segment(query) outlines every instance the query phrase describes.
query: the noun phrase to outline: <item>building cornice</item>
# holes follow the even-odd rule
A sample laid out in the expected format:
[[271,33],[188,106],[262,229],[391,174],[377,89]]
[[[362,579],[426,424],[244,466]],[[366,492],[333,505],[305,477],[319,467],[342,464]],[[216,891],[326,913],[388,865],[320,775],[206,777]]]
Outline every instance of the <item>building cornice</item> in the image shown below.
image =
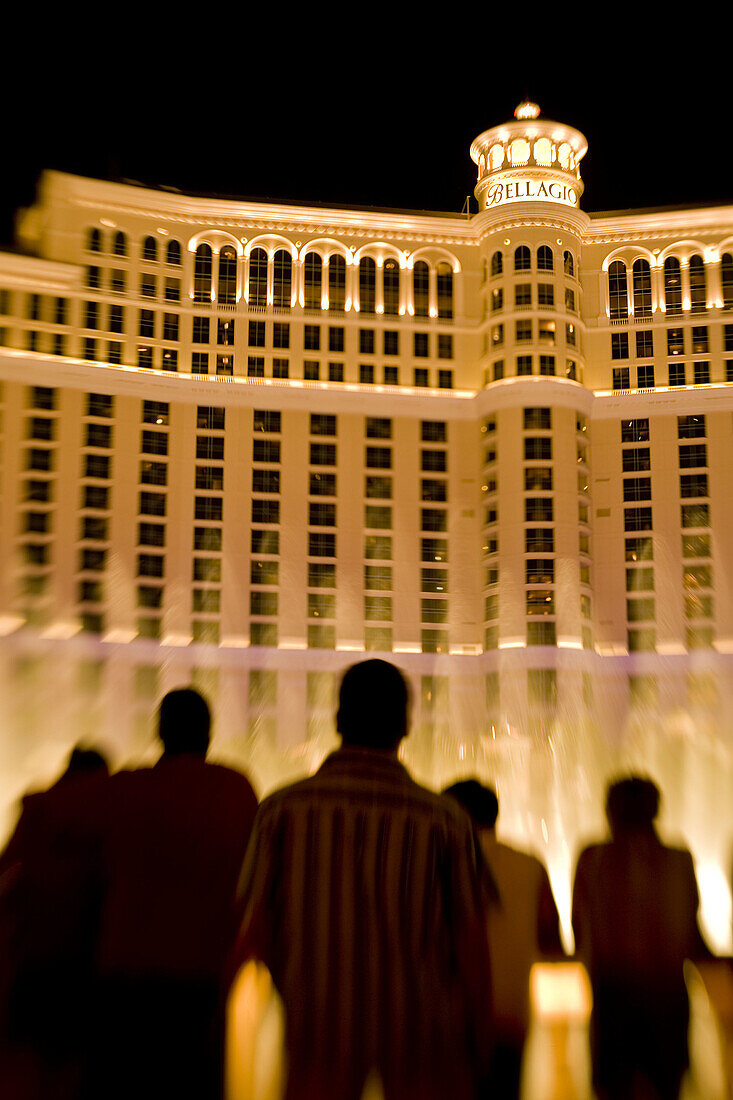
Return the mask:
[[462,220],[459,215],[426,214],[396,211],[392,212],[311,207],[253,201],[194,197],[104,181],[98,181],[56,172],[47,172],[43,175],[41,201],[52,205],[60,201],[87,209],[94,217],[157,218],[169,224],[226,229],[230,231],[299,233],[390,240],[410,239],[434,244],[475,246],[477,242],[469,220]]
[[620,241],[631,243],[656,237],[665,238],[682,234],[700,236],[729,235],[733,226],[733,205],[693,209],[650,211],[631,211],[597,216],[592,214],[588,220],[588,227],[584,235],[584,244],[613,244]]

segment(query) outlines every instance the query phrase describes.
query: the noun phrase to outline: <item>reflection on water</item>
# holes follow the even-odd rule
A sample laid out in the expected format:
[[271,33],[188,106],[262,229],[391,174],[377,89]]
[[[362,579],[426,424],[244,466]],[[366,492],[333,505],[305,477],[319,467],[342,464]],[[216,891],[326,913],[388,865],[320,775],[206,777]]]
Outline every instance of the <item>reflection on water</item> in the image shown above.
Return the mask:
[[[580,847],[605,835],[604,796],[609,778],[632,770],[653,777],[663,793],[659,827],[665,842],[687,844],[695,859],[702,901],[702,924],[715,951],[731,952],[730,850],[733,837],[733,743],[730,710],[722,705],[728,680],[723,666],[698,673],[683,659],[651,666],[639,677],[621,660],[614,663],[583,654],[586,671],[577,673],[577,692],[557,693],[573,700],[564,708],[526,703],[526,667],[538,656],[524,651],[501,669],[501,708],[487,719],[486,688],[490,678],[479,669],[466,690],[465,662],[451,658],[417,659],[394,657],[410,676],[415,696],[411,736],[403,743],[402,757],[417,779],[437,790],[471,773],[496,786],[500,799],[499,835],[536,852],[546,862],[556,896],[567,946],[572,946],[569,922],[572,875]],[[81,740],[104,749],[115,767],[154,760],[154,712],[158,699],[170,688],[192,682],[211,700],[215,720],[213,757],[245,768],[261,795],[314,769],[337,742],[333,729],[334,691],[339,671],[358,655],[264,654],[271,663],[248,674],[241,666],[242,653],[228,656],[212,646],[164,650],[151,642],[115,647],[88,640],[18,653],[7,642],[0,659],[0,837],[5,836],[15,820],[18,799],[28,788],[44,786],[60,774],[70,747]]]

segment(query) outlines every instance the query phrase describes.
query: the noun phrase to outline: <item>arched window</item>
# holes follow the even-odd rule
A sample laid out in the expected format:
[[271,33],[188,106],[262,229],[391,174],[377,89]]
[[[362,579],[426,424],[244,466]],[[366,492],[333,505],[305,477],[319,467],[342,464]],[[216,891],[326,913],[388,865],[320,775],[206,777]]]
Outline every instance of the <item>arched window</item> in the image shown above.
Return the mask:
[[364,313],[374,313],[375,309],[376,275],[376,265],[374,259],[367,257],[361,260],[359,264],[359,301],[360,311]]
[[142,251],[142,256],[143,260],[153,262],[157,261],[158,256],[157,247],[157,243],[154,237],[149,236],[144,239]]
[[537,256],[537,264],[538,270],[547,271],[554,271],[554,258],[552,249],[547,245],[538,247]]
[[127,236],[123,231],[119,231],[115,234],[113,246],[113,254],[119,256],[127,256],[128,252],[127,241]]
[[564,273],[570,276],[574,276],[574,260],[571,252],[567,250],[563,253]]
[[529,159],[530,149],[529,142],[523,138],[517,138],[510,143],[509,150],[511,164],[514,166],[527,164]]
[[453,273],[451,265],[446,262],[440,262],[437,267],[437,284],[438,316],[441,318],[453,318]]
[[571,167],[572,155],[572,149],[568,142],[563,142],[558,149],[558,161],[561,167],[567,169]]
[[727,310],[733,310],[733,256],[729,253],[724,253],[721,259],[721,284],[723,300],[723,308]]
[[675,257],[668,257],[664,263],[664,286],[666,310],[667,314],[677,314],[682,312],[682,295],[680,261]]
[[234,304],[236,300],[236,270],[237,258],[235,249],[228,245],[221,249],[219,257],[219,269],[217,299],[221,304]]
[[280,249],[274,254],[274,292],[273,303],[276,308],[290,308],[292,298],[292,257],[286,250]]
[[166,249],[166,264],[173,265],[179,266],[181,263],[181,244],[176,240],[172,240],[168,242]]
[[702,255],[696,254],[690,257],[689,268],[690,307],[692,312],[698,313],[706,311],[706,273]]
[[608,274],[608,280],[610,315],[611,319],[627,318],[629,313],[628,302],[627,270],[624,262],[615,261],[609,265]]
[[491,170],[494,171],[500,167],[501,167],[504,161],[504,147],[500,144],[494,144],[489,151],[489,165]]
[[86,246],[88,251],[95,252],[102,252],[102,236],[101,231],[97,228],[90,228],[87,232],[87,241]]
[[329,309],[341,311],[345,310],[346,284],[346,259],[338,253],[330,255],[328,267],[328,279]]
[[540,138],[534,142],[534,157],[536,164],[546,166],[552,165],[552,144],[548,138]]
[[530,249],[526,246],[520,246],[515,249],[514,256],[514,271],[531,270],[531,254]]
[[249,261],[249,307],[265,307],[267,303],[267,270],[268,262],[266,250],[260,248],[254,248],[250,254]]
[[497,251],[493,253],[491,260],[491,275],[494,276],[502,274],[503,270],[503,255],[501,251]]
[[212,248],[207,244],[202,244],[197,247],[194,260],[194,302],[206,302],[211,300],[212,270]]
[[306,255],[304,263],[304,307],[308,309],[320,309],[322,293],[322,258],[317,252],[311,252]]
[[413,293],[414,315],[420,317],[425,317],[429,316],[429,266],[425,261],[420,261],[414,264],[413,277]]
[[397,315],[399,311],[400,281],[400,270],[399,265],[395,259],[389,259],[384,262],[383,269],[383,291],[384,313],[390,315]]
[[652,317],[652,290],[650,265],[646,259],[636,259],[633,264],[632,270],[633,284],[633,305],[635,317]]

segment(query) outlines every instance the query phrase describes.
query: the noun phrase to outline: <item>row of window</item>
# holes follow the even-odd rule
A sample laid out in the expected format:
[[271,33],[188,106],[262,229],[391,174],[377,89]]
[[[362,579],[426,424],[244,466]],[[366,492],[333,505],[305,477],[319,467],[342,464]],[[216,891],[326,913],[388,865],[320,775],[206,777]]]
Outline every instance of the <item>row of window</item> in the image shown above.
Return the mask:
[[[534,308],[533,287],[531,283],[514,283],[513,307],[516,311]],[[555,289],[554,284],[538,283],[536,287],[536,304],[539,309],[555,309]],[[490,311],[494,313],[510,308],[508,300],[505,305],[504,288],[498,287],[491,291],[490,300]],[[577,312],[575,290],[571,288],[564,288],[564,309],[569,312]]]
[[[558,332],[558,325],[554,319],[546,318],[541,318],[536,320],[526,319],[514,321],[514,342],[523,343],[534,342],[551,345],[556,343]],[[484,352],[503,346],[507,335],[504,323],[500,323],[492,326],[488,335],[488,340],[484,339]],[[579,332],[577,326],[571,323],[565,323],[565,342],[568,347],[579,347]]]
[[[683,327],[670,327],[666,329],[666,352],[668,356],[704,354],[710,352],[709,326],[692,326],[688,329]],[[635,358],[651,358],[654,354],[654,329],[644,329],[635,331]],[[629,359],[630,346],[628,332],[613,332],[611,336],[611,359]],[[733,324],[725,324],[722,328],[723,351],[733,351]],[[690,351],[686,350],[687,333],[690,337]]]
[[[555,256],[553,248],[547,245],[543,245],[536,249],[535,258],[535,268],[539,271],[551,272],[555,270]],[[514,272],[532,270],[532,249],[525,245],[515,247],[513,254],[513,268]],[[492,254],[490,262],[490,273],[492,277],[503,274],[510,258],[510,254],[497,250]],[[564,250],[562,256],[562,269],[565,275],[575,276],[575,263],[573,255],[569,250]],[[484,261],[484,281],[487,273],[486,261]]]
[[[630,279],[627,264],[620,260],[612,262],[608,269],[609,314],[612,320],[627,318],[632,312],[635,317],[651,316],[653,311],[652,276],[650,263],[640,257],[632,263]],[[661,273],[664,310],[667,314],[679,314],[686,310],[693,312],[704,312],[707,308],[707,269],[703,256],[693,253],[685,268],[677,257],[669,256],[665,259]],[[720,259],[719,272],[724,309],[733,309],[733,255],[725,252]]]

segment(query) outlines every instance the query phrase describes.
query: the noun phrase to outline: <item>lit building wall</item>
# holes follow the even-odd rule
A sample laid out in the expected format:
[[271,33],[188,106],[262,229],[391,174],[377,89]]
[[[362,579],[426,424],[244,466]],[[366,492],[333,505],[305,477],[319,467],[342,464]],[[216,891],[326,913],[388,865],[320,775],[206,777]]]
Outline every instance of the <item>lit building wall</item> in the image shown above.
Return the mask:
[[393,655],[414,683],[415,754],[424,776],[497,736],[544,736],[561,713],[604,725],[651,697],[671,707],[723,708],[726,696],[720,677],[733,650],[733,603],[728,572],[733,536],[726,490],[733,449],[733,207],[589,214],[581,211],[583,134],[530,114],[480,135],[473,144],[479,211],[471,216],[334,209],[202,198],[45,172],[35,206],[17,216],[19,252],[0,256],[0,362],[3,434],[0,623],[12,720],[32,729],[46,703],[36,660],[53,660],[58,683],[79,683],[84,705],[65,703],[59,729],[111,729],[121,757],[147,746],[150,706],[162,690],[192,677],[207,688],[220,716],[219,743],[241,754],[289,754],[294,771],[329,737],[334,676],[365,651]]

